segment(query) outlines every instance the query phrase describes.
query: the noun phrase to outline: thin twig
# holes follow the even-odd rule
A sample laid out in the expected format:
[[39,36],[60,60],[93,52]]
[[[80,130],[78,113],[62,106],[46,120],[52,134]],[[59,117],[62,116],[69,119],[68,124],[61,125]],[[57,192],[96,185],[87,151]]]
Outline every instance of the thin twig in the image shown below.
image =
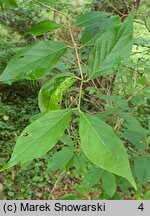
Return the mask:
[[[79,95],[78,109],[80,110],[81,99],[82,95],[82,90],[84,79],[82,69],[80,60],[78,50],[78,48],[73,35],[70,25],[69,21],[68,24],[69,31],[73,45],[73,47],[75,50],[77,61],[77,63],[79,67],[81,77],[81,81]],[[53,8],[48,5],[44,4],[44,3],[37,0],[32,0],[32,1],[37,3],[38,4],[43,6],[47,8],[51,11],[55,12],[56,13],[60,16],[61,15],[65,17],[68,22],[68,16],[62,12],[57,10],[58,9]]]
[[65,17],[66,19],[67,17],[67,15],[62,12],[57,10],[58,9],[53,8],[48,5],[44,4],[44,3],[37,0],[33,0],[31,1],[35,2],[40,5],[45,7],[51,11],[55,12],[56,13],[60,16],[61,15]]
[[128,16],[128,14],[124,14],[121,12],[108,1],[106,2],[117,12],[121,15],[124,16]]
[[60,174],[57,179],[54,185],[48,198],[48,199],[52,199],[50,198],[54,195],[53,194],[59,183],[66,170],[65,168]]
[[70,34],[74,47],[76,55],[77,61],[78,64],[81,77],[81,81],[79,93],[79,97],[78,108],[80,110],[81,103],[82,93],[82,89],[84,80],[83,73],[82,69],[79,55],[78,50],[78,48],[73,35],[70,25],[69,26],[69,30]]
[[78,48],[73,35],[70,25],[69,26],[69,30],[70,34],[74,47],[76,54],[77,62],[79,67],[81,78],[84,79],[83,76],[82,68],[81,65],[78,51]]

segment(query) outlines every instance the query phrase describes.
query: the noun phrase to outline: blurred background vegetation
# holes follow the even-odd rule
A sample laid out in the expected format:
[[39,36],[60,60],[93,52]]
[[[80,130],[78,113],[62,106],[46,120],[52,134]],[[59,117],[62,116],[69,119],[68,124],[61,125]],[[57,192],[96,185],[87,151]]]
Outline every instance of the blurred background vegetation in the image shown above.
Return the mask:
[[[149,79],[150,63],[149,59],[150,39],[150,2],[147,0],[134,0],[130,1],[126,0],[77,0],[73,1],[63,0],[57,0],[57,4],[52,3],[56,1],[51,1],[51,6],[68,14],[71,18],[75,36],[79,39],[81,38],[81,31],[74,26],[74,19],[83,13],[93,10],[106,11],[119,15],[123,21],[130,12],[132,7],[135,7],[136,14],[134,24],[134,44],[131,57],[127,64],[115,77],[111,75],[106,78],[97,79],[89,86],[85,86],[83,92],[85,99],[84,103],[82,107],[85,111],[89,109],[94,113],[99,114],[98,111],[103,111],[103,118],[108,120],[113,127],[117,120],[115,116],[116,110],[121,112],[130,109],[130,113],[138,119],[138,123],[133,118],[130,122],[130,116],[126,116],[128,125],[126,123],[119,133],[126,142],[130,158],[134,155],[135,161],[142,153],[138,150],[142,148],[137,137],[130,134],[130,130],[123,130],[132,127],[132,121],[146,130],[146,144],[150,145],[150,140],[149,136],[150,132],[150,84]],[[61,149],[62,141],[53,150],[41,158],[21,166],[17,166],[10,170],[0,174],[0,199],[60,199],[97,199],[110,198],[107,193],[103,192],[102,188],[98,185],[97,181],[92,186],[91,182],[95,171],[87,172],[85,163],[81,162],[79,167],[79,162],[76,157],[75,163],[76,171],[72,168],[68,171],[62,174],[62,170],[56,170],[53,174],[48,170],[50,160],[54,152],[56,152]],[[0,86],[0,166],[2,166],[9,158],[18,136],[24,127],[34,120],[39,113],[37,98],[42,80],[40,81],[22,81],[13,83],[11,86],[3,85]],[[45,19],[54,19],[59,22],[64,18],[58,17],[56,13],[48,11],[46,7],[35,3],[35,1],[18,1],[19,5],[18,9],[13,7],[8,9],[1,7],[0,12],[0,73],[3,71],[11,57],[20,49],[27,44],[39,40],[51,39],[60,40],[67,43],[70,39],[66,30],[62,29],[54,33],[50,32],[36,38],[25,33],[34,24]],[[127,182],[119,182],[119,187],[118,191],[112,199],[142,199],[150,188],[149,182],[150,174],[143,182],[136,172],[136,166],[133,166],[134,177],[137,178],[138,186],[138,191],[134,193]],[[72,88],[72,94],[68,93],[63,100],[63,107],[69,106],[71,98],[75,98],[78,91],[78,85]],[[72,69],[71,62],[75,60],[73,55],[69,54],[70,58],[70,62],[66,62],[65,57],[61,65],[57,65],[57,70],[68,70]],[[127,105],[127,99],[131,94],[130,106]],[[85,50],[83,57],[85,60],[89,58]],[[67,142],[73,142],[71,138],[69,140],[62,138]],[[72,137],[78,131],[73,131]],[[120,98],[124,92],[124,99]],[[147,148],[147,153],[150,153],[150,149]],[[41,1],[47,4],[47,0]],[[97,91],[101,88],[101,93]]]

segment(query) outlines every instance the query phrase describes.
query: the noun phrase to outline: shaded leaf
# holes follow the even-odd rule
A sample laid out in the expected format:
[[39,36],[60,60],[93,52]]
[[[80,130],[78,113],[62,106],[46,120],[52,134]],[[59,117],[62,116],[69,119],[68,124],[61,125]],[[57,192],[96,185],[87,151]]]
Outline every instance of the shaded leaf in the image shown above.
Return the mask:
[[73,148],[69,147],[65,147],[67,148],[64,148],[58,152],[53,155],[48,164],[47,172],[48,170],[48,172],[52,172],[65,167],[66,164],[70,161],[73,156],[74,150],[73,152]]
[[29,34],[31,34],[37,36],[43,35],[43,34],[48,32],[49,31],[57,29],[61,27],[62,27],[62,25],[55,22],[51,20],[45,20],[43,21],[42,21],[32,26],[27,32]]
[[44,115],[26,127],[21,134],[18,139],[12,154],[11,158],[8,162],[0,171],[2,171],[11,167],[19,163],[22,163],[27,162],[40,157],[46,153],[51,149],[52,149],[59,139],[60,139],[68,125],[70,118],[71,113],[71,109],[67,109],[67,110],[56,111],[52,111]]
[[120,99],[119,98],[118,99],[116,95],[108,95],[102,94],[98,94],[98,96],[100,99],[107,100],[113,103],[118,103],[116,102]]
[[85,173],[87,170],[87,165],[85,159],[82,154],[78,154],[80,155],[76,155],[74,158],[74,165],[77,171],[78,173],[79,171],[79,174]]
[[102,34],[100,36],[96,41],[95,46],[89,58],[89,64],[87,74],[89,78],[89,79],[93,79],[99,76],[107,75],[112,73],[120,67],[126,60],[129,56],[131,52],[132,48],[133,27],[133,13],[131,13],[129,17],[119,26],[114,29],[107,31],[104,30]]
[[37,79],[44,75],[48,74],[54,67],[63,54],[67,51],[67,46],[62,44],[58,42],[50,41],[42,41],[44,42],[39,42],[32,45],[30,45],[26,47],[13,57],[9,62],[3,73],[0,76],[0,82],[11,83],[17,80],[22,79],[36,80]]
[[107,194],[111,197],[115,194],[116,188],[117,184],[116,186],[116,180],[114,175],[110,173],[106,172],[104,172],[102,180],[102,187]]
[[130,183],[126,180],[122,178],[117,178],[117,185],[119,188],[125,195],[130,196],[130,195],[131,191],[130,193],[131,187]]
[[102,169],[96,167],[92,167],[92,170],[91,170],[84,175],[84,179],[82,183],[84,185],[87,187],[91,187],[98,183],[99,180],[102,179],[103,175],[103,170],[100,170]]
[[120,24],[121,23],[120,18],[119,16],[112,16],[105,19],[102,19],[99,23],[93,24],[89,26],[86,27],[85,30],[82,35],[82,42],[85,43],[83,44],[87,46],[91,45],[90,46],[95,44],[95,42],[100,36],[103,32],[102,30],[107,29],[109,30],[114,28]]
[[123,122],[124,127],[128,129],[129,131],[133,131],[141,134],[142,136],[143,134],[143,140],[146,134],[146,129],[143,128],[140,123],[135,117],[130,114],[121,112],[122,113],[118,113],[120,117],[124,118],[125,120],[124,124]]
[[64,144],[69,146],[72,147],[74,146],[74,143],[71,137],[64,134],[63,135],[60,139],[60,141],[64,143]]
[[88,12],[82,15],[78,18],[76,22],[77,26],[81,27],[86,26],[87,26],[97,23],[101,22],[101,21],[107,17],[108,17],[112,14],[111,13],[96,11],[91,11],[93,12]]
[[127,179],[135,189],[136,185],[131,172],[127,154],[123,144],[121,140],[120,140],[112,129],[112,128],[102,121],[96,117],[91,115],[81,113],[80,120],[80,125],[79,129],[80,131],[81,145],[84,153],[89,160],[96,165],[101,168],[115,174],[123,177]]
[[142,133],[137,132],[133,131],[129,131],[127,129],[123,135],[123,137],[131,143],[136,147],[138,151],[140,151],[144,153],[145,149],[145,145],[143,144],[144,142],[144,138],[145,138]]
[[150,181],[150,157],[142,156],[144,157],[141,157],[137,158],[134,162],[134,169],[135,175],[141,184],[145,184],[149,179]]

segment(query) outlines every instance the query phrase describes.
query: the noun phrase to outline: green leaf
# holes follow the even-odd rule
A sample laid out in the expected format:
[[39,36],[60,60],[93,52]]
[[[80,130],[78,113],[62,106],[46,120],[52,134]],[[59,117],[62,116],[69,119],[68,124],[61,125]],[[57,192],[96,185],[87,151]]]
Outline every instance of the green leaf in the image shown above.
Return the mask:
[[[65,83],[65,80],[69,80],[68,81],[67,85],[71,84],[72,81],[75,80],[75,76],[73,74],[67,73],[61,73],[63,74],[58,74],[58,75],[50,79],[43,84],[39,92],[38,97],[38,104],[41,112],[44,113],[50,111],[48,110],[52,110],[51,106],[51,98],[53,94],[53,101],[55,99],[53,93],[57,90],[55,89],[62,90],[58,93],[62,94],[57,99],[54,103],[61,102],[61,98],[60,98],[65,90],[65,85],[63,89],[60,89],[60,85]],[[58,100],[59,98],[59,102]]]
[[33,34],[31,35],[38,36],[43,35],[43,34],[48,32],[49,31],[57,29],[61,27],[62,27],[62,25],[55,22],[51,20],[46,20],[42,21],[32,26],[27,32],[29,34]]
[[67,164],[71,159],[73,156],[73,152],[74,154],[73,148],[69,147],[65,147],[67,148],[64,148],[60,151],[54,154],[50,160],[48,164],[47,172],[48,170],[48,172],[52,172],[65,167],[66,164],[67,166]]
[[140,106],[145,104],[147,99],[145,97],[143,94],[143,92],[140,94],[138,94],[132,97],[131,101],[130,99],[130,103],[131,103],[135,106]]
[[32,45],[30,45],[26,47],[13,57],[9,62],[6,68],[0,77],[0,82],[11,83],[17,80],[21,79],[25,79],[34,80],[39,78],[44,75],[48,74],[55,66],[61,57],[67,50],[67,46],[62,44],[58,42],[50,41],[42,41],[44,42],[39,42]]
[[119,99],[119,97],[118,99],[116,95],[108,95],[102,94],[98,94],[98,96],[100,99],[107,100],[111,102],[116,104]]
[[122,113],[118,113],[120,117],[124,118],[125,120],[124,124],[123,124],[125,128],[126,128],[130,131],[133,131],[141,134],[142,136],[143,134],[143,140],[146,135],[146,129],[143,128],[140,123],[135,117],[130,114],[121,112]]
[[59,139],[60,139],[68,125],[70,118],[72,110],[71,109],[67,109],[67,110],[56,111],[52,111],[48,113],[47,113],[35,121],[25,128],[19,137],[16,144],[12,155],[10,160],[8,162],[0,171],[2,171],[11,167],[17,164],[27,162],[40,157],[46,153],[51,149],[52,149]]
[[0,0],[0,6],[3,8],[9,8],[7,9],[11,8],[15,8],[18,7],[16,0]]
[[76,194],[65,194],[65,195],[59,198],[59,200],[80,200],[80,196]]
[[98,183],[99,180],[102,179],[103,175],[103,170],[100,170],[102,169],[96,167],[92,167],[92,169],[84,175],[84,180],[83,180],[82,184],[87,187],[91,187]]
[[129,17],[119,26],[114,29],[113,29],[106,31],[104,30],[103,32],[100,36],[96,41],[95,46],[89,58],[89,64],[87,74],[89,78],[89,79],[93,79],[99,76],[107,75],[112,73],[120,67],[126,60],[129,56],[131,52],[132,48],[133,28],[133,19],[134,17],[132,12]]
[[135,175],[141,184],[145,184],[149,179],[150,181],[150,157],[142,156],[144,157],[140,157],[135,160],[134,165],[134,169]]
[[61,103],[63,94],[75,81],[75,79],[71,77],[67,78],[56,88],[56,89],[51,96],[50,102],[49,106],[51,110],[59,110],[61,107]]
[[107,29],[109,30],[114,28],[120,24],[121,23],[120,18],[119,16],[112,16],[105,19],[102,19],[99,23],[93,24],[89,26],[86,27],[85,30],[82,35],[82,41],[86,46],[89,45],[87,46],[91,45],[90,46],[95,44],[95,42],[100,36],[103,32],[102,30]]
[[144,196],[144,200],[150,200],[150,190],[146,192]]
[[110,172],[123,177],[127,179],[135,189],[136,185],[132,175],[128,159],[128,156],[122,142],[117,136],[110,126],[109,126],[98,118],[94,116],[82,113],[81,112],[80,120],[80,124],[79,128],[80,132],[81,144],[83,151],[87,158],[93,163],[99,167]]
[[79,174],[86,173],[87,169],[87,165],[85,159],[82,154],[78,154],[80,155],[76,155],[74,158],[74,165],[76,169]]
[[15,193],[12,191],[8,191],[8,196],[13,197],[14,197]]
[[106,172],[105,171],[102,179],[102,187],[107,194],[111,197],[115,194],[116,188],[117,184],[116,186],[116,180],[114,175],[110,173]]
[[143,154],[145,150],[145,145],[143,144],[144,142],[144,138],[145,138],[142,133],[137,132],[133,131],[126,130],[124,134],[123,135],[124,138],[134,145],[137,149],[137,150],[142,152]]
[[83,15],[82,15],[78,18],[76,22],[77,26],[81,27],[86,26],[87,26],[97,23],[101,22],[101,21],[107,17],[108,17],[112,14],[111,13],[96,11],[91,11],[93,12],[88,12]]
[[125,198],[123,196],[118,193],[115,193],[113,197],[112,196],[112,200],[123,200]]
[[44,113],[50,111],[50,105],[49,107],[51,96],[52,94],[59,85],[68,75],[69,74],[60,74],[46,81],[42,86],[39,92],[38,97],[38,104],[41,112]]
[[130,192],[131,188],[130,185],[128,181],[122,178],[117,178],[117,185],[119,188],[125,195],[130,196],[131,192],[131,190]]
[[64,143],[66,145],[72,147],[74,146],[74,143],[71,137],[64,134],[63,135],[60,139],[60,141]]

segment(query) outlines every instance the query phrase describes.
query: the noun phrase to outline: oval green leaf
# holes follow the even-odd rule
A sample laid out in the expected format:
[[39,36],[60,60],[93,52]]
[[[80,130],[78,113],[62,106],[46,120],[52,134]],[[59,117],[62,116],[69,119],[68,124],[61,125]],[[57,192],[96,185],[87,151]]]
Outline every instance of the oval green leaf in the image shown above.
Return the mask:
[[15,81],[20,79],[24,79],[35,80],[49,73],[54,67],[61,57],[67,50],[67,46],[58,42],[50,41],[42,41],[44,42],[39,42],[32,45],[30,45],[26,47],[13,57],[9,62],[7,66],[3,72],[0,76],[0,82],[9,83],[11,83]]
[[53,30],[55,30],[61,27],[62,27],[62,25],[55,22],[56,21],[49,20],[46,20],[42,21],[32,26],[27,32],[29,34],[31,34],[35,36],[39,36],[43,35],[43,34]]
[[52,172],[65,167],[66,164],[67,166],[67,164],[71,159],[73,156],[73,152],[74,154],[73,148],[69,147],[66,147],[64,148],[58,152],[53,155],[48,164],[47,172],[48,170],[48,172]]
[[12,155],[10,160],[8,162],[0,171],[2,171],[11,167],[17,164],[27,162],[40,157],[46,153],[51,149],[52,149],[57,142],[62,136],[64,132],[68,125],[72,111],[71,109],[65,109],[67,110],[56,111],[52,111],[48,113],[47,113],[35,121],[25,128],[19,137],[16,144]]
[[110,126],[109,126],[98,118],[94,116],[82,113],[81,112],[80,121],[80,126],[79,128],[81,141],[81,145],[84,153],[89,160],[96,165],[101,168],[115,174],[123,177],[127,179],[135,189],[136,185],[132,175],[128,159],[128,156],[122,142],[117,136]]

